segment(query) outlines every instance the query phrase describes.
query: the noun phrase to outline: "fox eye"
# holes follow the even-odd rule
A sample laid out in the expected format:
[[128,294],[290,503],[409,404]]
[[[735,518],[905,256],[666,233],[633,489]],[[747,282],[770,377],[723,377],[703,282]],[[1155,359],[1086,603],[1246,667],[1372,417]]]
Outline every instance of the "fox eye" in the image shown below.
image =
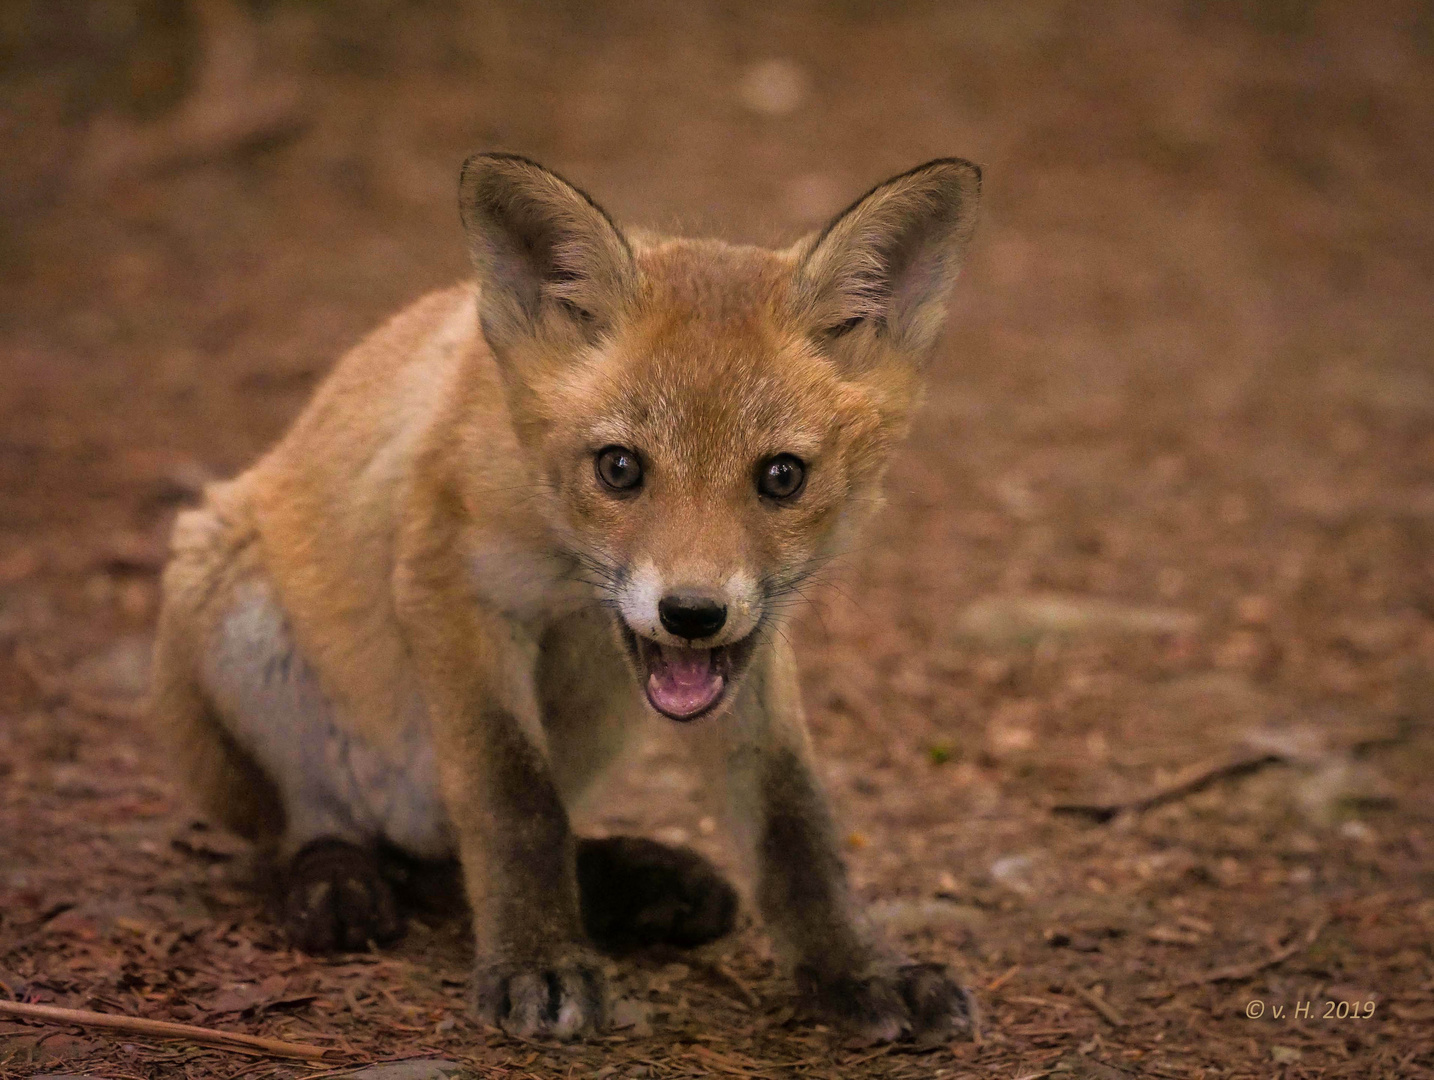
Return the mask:
[[761,495],[776,500],[786,500],[795,496],[804,487],[805,475],[805,464],[793,454],[783,453],[770,458],[760,465],[757,476],[757,488]]
[[595,459],[595,470],[601,483],[610,490],[618,492],[630,492],[635,490],[641,485],[643,477],[642,465],[637,453],[623,446],[607,446],[598,452]]
[[855,316],[826,329],[825,336],[830,340],[842,337],[856,329],[865,321],[862,316]]

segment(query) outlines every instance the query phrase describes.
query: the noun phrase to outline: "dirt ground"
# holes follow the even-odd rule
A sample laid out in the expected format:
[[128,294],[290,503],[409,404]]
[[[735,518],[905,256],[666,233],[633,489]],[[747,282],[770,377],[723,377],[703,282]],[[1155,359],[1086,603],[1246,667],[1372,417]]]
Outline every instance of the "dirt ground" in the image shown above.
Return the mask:
[[[382,1059],[441,1055],[484,1077],[1413,1077],[1434,1075],[1434,276],[1434,10],[1426,4],[1245,0],[1164,2],[507,3],[65,2],[0,8],[0,997],[266,1034],[335,1051],[323,1065],[0,1019],[0,1076],[58,1072],[114,1077],[291,1077]],[[167,525],[205,480],[239,471],[280,432],[340,350],[400,304],[465,273],[453,192],[458,162],[475,147],[521,150],[580,182],[623,221],[766,242],[795,238],[877,180],[933,156],[957,153],[985,164],[987,205],[920,423],[891,474],[890,502],[875,533],[811,597],[796,626],[810,716],[858,890],[908,951],[961,969],[985,1011],[977,1042],[867,1048],[800,1021],[758,927],[704,950],[614,963],[624,1028],[592,1045],[519,1044],[466,1018],[463,919],[423,913],[397,949],[324,961],[289,951],[275,929],[244,845],[196,822],[139,719]],[[618,779],[587,831],[643,832],[727,858],[686,766],[657,728],[636,773]]]

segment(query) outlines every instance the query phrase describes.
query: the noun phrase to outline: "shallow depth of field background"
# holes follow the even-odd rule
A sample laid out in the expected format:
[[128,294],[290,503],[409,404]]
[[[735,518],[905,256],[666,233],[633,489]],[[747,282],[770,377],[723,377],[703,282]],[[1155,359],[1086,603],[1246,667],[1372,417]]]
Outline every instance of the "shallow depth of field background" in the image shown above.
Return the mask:
[[[1434,1073],[1434,731],[1434,10],[1429,4],[1238,0],[1168,2],[486,3],[264,0],[13,0],[0,6],[0,995],[258,1032],[337,1048],[336,1063],[421,1054],[465,1062],[481,1076],[1414,1077]],[[341,350],[402,304],[465,273],[454,186],[466,151],[524,152],[578,182],[625,223],[774,244],[795,239],[877,181],[933,156],[960,154],[985,166],[986,206],[913,440],[891,469],[889,506],[868,542],[811,595],[796,624],[809,713],[858,891],[907,950],[957,965],[985,1006],[983,1040],[935,1048],[859,1048],[793,1020],[785,985],[755,927],[696,956],[646,956],[613,967],[624,1027],[604,1043],[568,1048],[513,1043],[466,1020],[463,919],[424,913],[395,951],[322,962],[284,948],[242,844],[195,823],[138,720],[168,522],[206,481],[238,472],[281,432]],[[305,1075],[303,1067],[186,1046],[0,1023],[0,1076],[63,1072],[132,1077]],[[727,856],[662,729],[585,828],[647,833]],[[1103,823],[1055,807],[1124,805],[1205,775],[1210,787]],[[1323,1019],[1325,1001],[1375,1002],[1372,1020]]]

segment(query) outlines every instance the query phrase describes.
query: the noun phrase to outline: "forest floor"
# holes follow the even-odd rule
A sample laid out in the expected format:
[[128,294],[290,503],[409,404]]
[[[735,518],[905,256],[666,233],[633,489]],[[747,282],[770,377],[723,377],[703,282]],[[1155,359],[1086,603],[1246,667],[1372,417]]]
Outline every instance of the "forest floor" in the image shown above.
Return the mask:
[[[1434,23],[1426,4],[933,2],[808,4],[260,4],[258,16],[216,1],[173,31],[145,22],[154,5],[69,2],[73,25],[12,4],[0,26],[0,702],[0,998],[172,1020],[332,1048],[322,1067],[176,1042],[0,1019],[0,1076],[291,1077],[395,1057],[445,1057],[484,1077],[1413,1077],[1434,1075],[1434,311]],[[758,925],[701,951],[614,961],[624,1027],[594,1044],[522,1044],[471,1022],[464,1010],[467,932],[461,917],[417,916],[395,949],[321,960],[285,947],[245,846],[196,820],[139,719],[168,525],[206,480],[236,473],[278,435],[341,349],[401,304],[466,272],[453,194],[458,163],[475,147],[517,149],[571,176],[624,221],[764,242],[795,238],[884,176],[953,152],[985,164],[986,208],[919,423],[890,473],[890,500],[873,534],[801,611],[795,630],[809,715],[858,891],[912,954],[954,964],[985,1013],[979,1040],[939,1046],[858,1047],[798,1017]],[[583,828],[644,833],[728,858],[685,764],[662,730]]]

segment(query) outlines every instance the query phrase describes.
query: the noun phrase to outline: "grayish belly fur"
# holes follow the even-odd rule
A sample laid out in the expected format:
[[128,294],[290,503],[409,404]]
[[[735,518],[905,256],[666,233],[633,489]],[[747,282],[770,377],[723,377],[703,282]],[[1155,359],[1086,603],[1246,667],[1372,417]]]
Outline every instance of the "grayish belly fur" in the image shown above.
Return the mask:
[[434,749],[428,731],[423,702],[415,690],[406,716],[399,718],[398,752],[384,752],[342,729],[313,669],[296,650],[285,616],[266,582],[252,581],[240,587],[207,652],[203,680],[229,731],[279,788],[287,816],[285,847],[291,852],[311,840],[328,835],[358,842],[383,840],[419,858],[445,858],[455,853],[450,827],[439,797]]

